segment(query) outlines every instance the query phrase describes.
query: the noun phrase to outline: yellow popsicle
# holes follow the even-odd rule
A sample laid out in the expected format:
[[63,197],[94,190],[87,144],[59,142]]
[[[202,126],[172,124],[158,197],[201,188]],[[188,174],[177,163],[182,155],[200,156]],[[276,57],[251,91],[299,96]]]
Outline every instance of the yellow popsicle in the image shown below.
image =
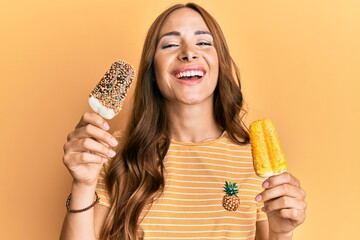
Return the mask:
[[279,142],[276,132],[275,127],[272,121],[268,119],[261,119],[253,122],[250,126],[250,141],[252,148],[252,152],[254,168],[256,174],[261,177],[266,178],[271,176],[280,174],[287,170],[287,164]]

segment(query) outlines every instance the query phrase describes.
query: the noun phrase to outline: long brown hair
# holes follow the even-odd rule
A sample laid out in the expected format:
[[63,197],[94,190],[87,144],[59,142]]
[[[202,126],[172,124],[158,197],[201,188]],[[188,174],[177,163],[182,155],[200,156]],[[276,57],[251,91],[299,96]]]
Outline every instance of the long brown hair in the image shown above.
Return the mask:
[[133,108],[129,123],[124,136],[124,142],[122,148],[112,162],[106,176],[106,184],[111,200],[111,208],[101,233],[101,239],[136,239],[139,222],[139,216],[146,205],[151,203],[157,195],[164,190],[163,160],[169,148],[171,136],[167,113],[163,96],[158,88],[155,80],[154,65],[154,57],[159,38],[159,32],[164,22],[171,13],[180,8],[191,8],[201,15],[212,34],[219,61],[219,71],[218,84],[214,93],[214,117],[218,125],[229,134],[230,138],[236,143],[241,144],[248,143],[249,139],[248,133],[241,120],[240,112],[243,104],[243,99],[240,88],[240,81],[239,70],[230,55],[224,36],[220,27],[213,17],[204,9],[193,3],[175,5],[164,11],[154,22],[147,33],[139,66],[137,82],[135,88]]

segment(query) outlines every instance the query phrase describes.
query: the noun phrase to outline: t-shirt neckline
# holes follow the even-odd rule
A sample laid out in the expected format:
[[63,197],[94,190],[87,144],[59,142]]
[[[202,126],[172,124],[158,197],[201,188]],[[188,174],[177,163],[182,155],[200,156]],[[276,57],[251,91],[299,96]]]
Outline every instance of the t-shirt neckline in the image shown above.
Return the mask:
[[210,144],[214,142],[216,142],[220,140],[226,136],[228,132],[224,131],[223,132],[218,138],[210,139],[205,140],[201,142],[183,142],[172,139],[171,138],[171,143],[174,144],[187,146],[191,146],[204,145]]

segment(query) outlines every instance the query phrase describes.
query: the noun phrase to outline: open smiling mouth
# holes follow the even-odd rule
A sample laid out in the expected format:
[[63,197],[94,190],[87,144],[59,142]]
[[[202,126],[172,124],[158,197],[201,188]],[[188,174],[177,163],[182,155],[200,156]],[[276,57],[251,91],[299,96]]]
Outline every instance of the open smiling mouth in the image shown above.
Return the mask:
[[199,70],[192,70],[190,71],[180,72],[176,74],[175,75],[176,78],[183,80],[194,80],[202,78],[204,76],[204,72]]

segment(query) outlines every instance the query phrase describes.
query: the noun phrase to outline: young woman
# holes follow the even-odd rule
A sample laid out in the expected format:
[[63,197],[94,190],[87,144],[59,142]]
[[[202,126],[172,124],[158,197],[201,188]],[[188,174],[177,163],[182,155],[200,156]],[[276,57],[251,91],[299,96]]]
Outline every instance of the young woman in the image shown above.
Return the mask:
[[[136,86],[132,113],[127,131],[118,138],[108,133],[109,126],[105,120],[95,113],[85,113],[74,131],[68,135],[68,141],[64,147],[64,162],[73,177],[72,195],[68,202],[68,208],[79,212],[70,212],[65,216],[61,239],[261,239],[291,239],[294,229],[305,220],[305,192],[301,189],[299,181],[288,172],[263,180],[254,175],[248,133],[241,120],[242,100],[238,70],[230,55],[221,29],[209,13],[196,4],[171,6],[157,18],[150,28],[144,44]],[[236,211],[228,211],[222,206],[224,182],[237,183],[239,203]],[[101,203],[95,205],[98,195]]]

